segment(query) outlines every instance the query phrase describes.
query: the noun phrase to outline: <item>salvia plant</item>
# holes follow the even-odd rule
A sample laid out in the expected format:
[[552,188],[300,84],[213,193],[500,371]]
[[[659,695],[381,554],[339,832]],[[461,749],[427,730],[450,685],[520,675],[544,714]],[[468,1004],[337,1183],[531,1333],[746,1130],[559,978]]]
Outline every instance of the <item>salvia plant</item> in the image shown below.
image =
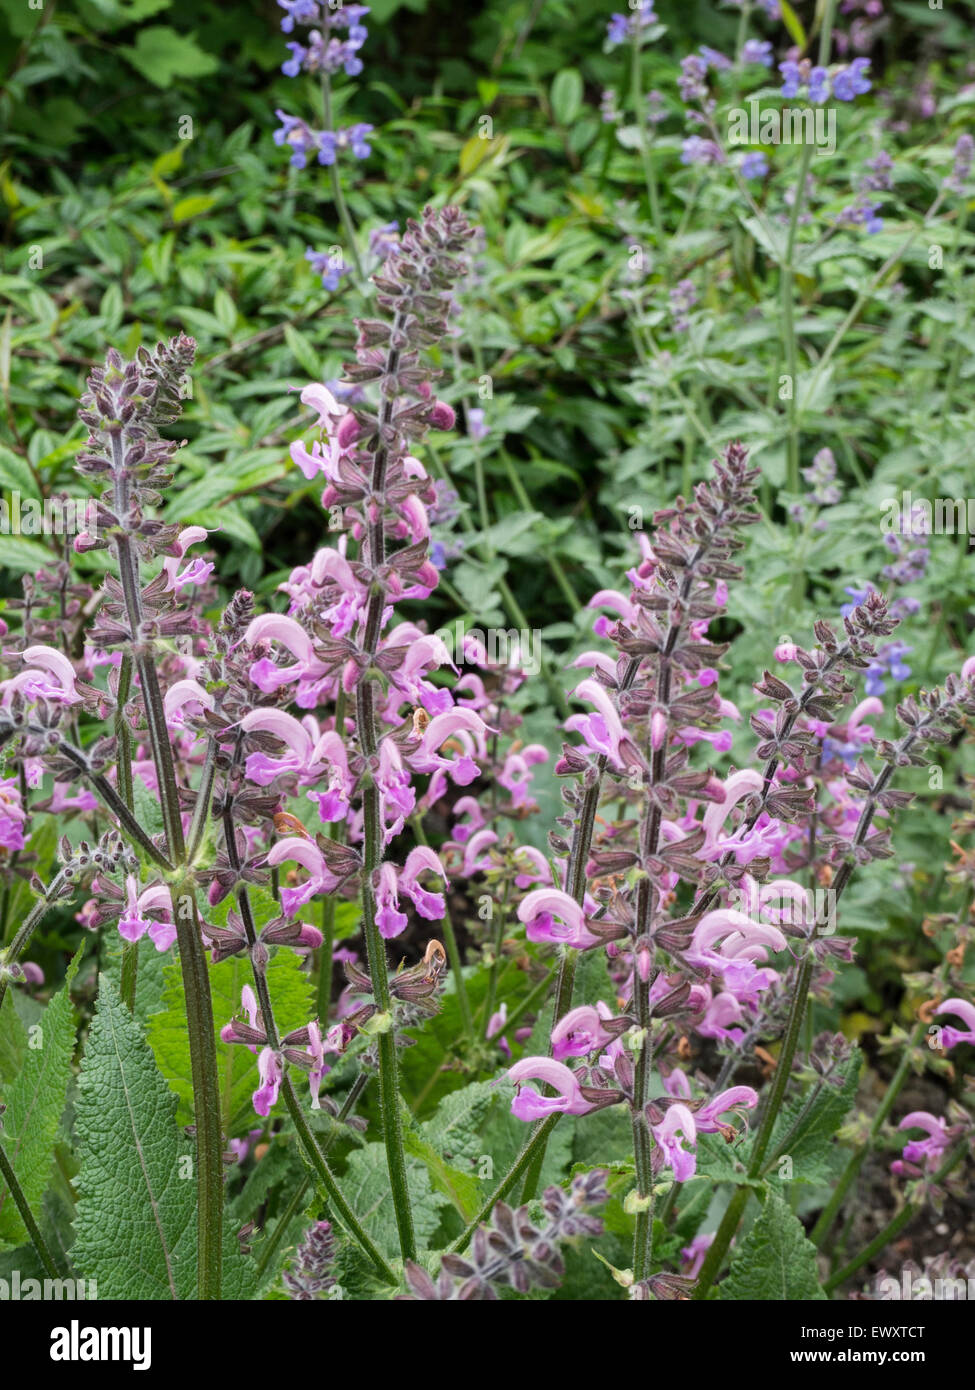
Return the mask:
[[[484,581],[484,611],[524,617],[495,549],[482,447],[493,448],[486,408],[472,404],[461,348],[479,365],[477,302],[483,234],[466,208],[445,199],[360,237],[346,199],[356,163],[371,157],[374,125],[342,117],[363,67],[367,6],[279,0],[295,98],[272,137],[297,171],[323,170],[343,245],[305,253],[328,293],[348,292],[361,312],[333,314],[355,337],[341,376],[308,382],[290,402],[303,424],[287,463],[315,491],[318,546],[295,554],[274,594],[222,590],[206,524],[172,521],[165,500],[185,485],[178,425],[200,369],[192,336],[107,353],[81,393],[75,469],[91,495],[82,529],[5,604],[0,653],[0,1255],[28,1279],[68,1281],[91,1297],[150,1300],[400,1301],[908,1299],[973,1276],[954,1245],[897,1264],[897,1240],[923,1212],[936,1219],[971,1190],[975,1097],[958,1061],[975,1042],[970,955],[975,878],[973,779],[956,776],[954,859],[940,872],[958,907],[924,915],[925,963],[905,976],[908,1011],[867,1044],[887,1081],[864,1086],[864,1029],[818,1027],[857,969],[859,940],[842,926],[857,876],[892,893],[913,865],[892,864],[924,773],[958,765],[975,716],[975,657],[961,651],[944,680],[904,693],[920,584],[931,558],[924,507],[898,506],[881,566],[845,586],[848,602],[782,635],[746,619],[753,536],[771,532],[774,483],[797,574],[848,485],[829,445],[802,454],[802,422],[869,290],[808,370],[802,397],[797,282],[839,230],[878,237],[895,182],[885,150],[865,159],[820,243],[804,236],[818,200],[808,142],[786,187],[761,151],[730,149],[724,106],[772,76],[772,42],[749,36],[747,3],[732,57],[706,46],[680,63],[680,163],[739,200],[779,279],[785,402],[778,476],[763,471],[763,449],[702,422],[679,382],[704,347],[698,284],[670,255],[657,175],[664,96],[641,91],[641,55],[663,32],[651,0],[637,0],[607,22],[606,59],[624,54],[649,221],[617,203],[608,221],[633,255],[617,311],[633,339],[633,399],[668,391],[685,414],[683,492],[631,530],[612,585],[578,596],[550,545],[540,559],[592,638],[559,669],[529,629],[445,630],[439,600],[459,560]],[[824,4],[816,63],[805,40],[776,64],[782,99],[849,104],[872,89],[865,30],[833,35],[834,4]],[[921,226],[966,195],[975,145],[962,134]],[[865,1174],[892,1193],[890,1219],[867,1228],[857,1209]],[[46,931],[69,964],[48,1001],[34,950]],[[546,692],[549,727],[526,720],[534,683]],[[469,466],[481,525],[473,524],[456,485]],[[599,108],[607,128],[624,120],[613,88]],[[648,236],[663,267],[653,282],[641,251]],[[509,458],[509,484],[526,509],[531,502]]]
[[[790,1183],[831,1184],[844,1149],[833,1136],[856,1094],[859,1051],[839,1034],[802,1039],[812,1000],[827,991],[854,943],[837,932],[839,902],[858,868],[890,856],[895,817],[911,802],[897,775],[951,742],[975,710],[975,658],[938,688],[897,705],[898,738],[880,738],[870,722],[885,707],[856,688],[897,624],[886,595],[873,588],[838,622],[817,621],[807,643],[780,642],[747,698],[754,754],[721,777],[710,765],[743,712],[721,689],[726,643],[715,634],[741,571],[759,478],[743,444],[730,444],[692,495],[655,514],[622,589],[596,593],[598,646],[583,653],[557,765],[564,805],[544,854],[519,839],[542,746],[524,745],[506,700],[522,679],[515,650],[502,667],[473,635],[455,653],[417,617],[440,577],[431,561],[428,511],[437,497],[421,457],[428,434],[454,425],[431,364],[468,262],[474,229],[450,206],[412,222],[374,280],[374,318],[362,319],[345,381],[362,395],[346,406],[320,383],[301,391],[317,437],[292,449],[342,527],[283,583],[288,611],[261,611],[242,589],[211,626],[201,612],[211,574],[204,528],[163,524],[156,509],[178,466],[174,426],[193,367],[194,343],[184,335],[126,362],[114,349],[89,379],[79,415],[90,435],[77,467],[97,484],[97,503],[73,549],[109,552],[102,589],[88,596],[65,575],[39,575],[6,642],[0,703],[6,848],[23,851],[26,818],[84,816],[91,839],[61,838],[54,877],[29,876],[32,904],[4,956],[0,1000],[27,974],[23,960],[44,914],[67,900],[105,945],[93,1020],[78,1075],[75,1239],[61,1261],[103,1290],[144,1297],[247,1297],[272,1287],[291,1299],[331,1298],[345,1286],[417,1299],[486,1299],[559,1287],[566,1255],[604,1232],[596,1210],[612,1199],[631,1244],[611,1274],[632,1299],[756,1295],[773,1251],[797,1298],[820,1292],[816,1250],[784,1195]],[[67,984],[43,1017],[58,1064],[24,1065],[7,1093],[3,1149],[5,1238],[29,1238],[49,1276],[59,1274],[43,1207],[74,1039]],[[951,1187],[972,1149],[971,1113],[954,1103],[945,1114],[905,1113],[900,1223]],[[399,1068],[449,997],[466,1033],[457,1081],[422,1127],[403,1106]],[[927,989],[939,1056],[975,1038],[975,1010],[958,980],[964,945],[956,941]],[[915,1035],[870,1131],[852,1130],[846,1168],[816,1226],[825,1242],[867,1148],[879,1139],[920,1038]],[[280,1161],[279,1212],[251,1221],[230,1176],[260,1146],[259,1174]],[[481,903],[486,982],[464,966],[448,899]],[[570,1184],[540,1187],[561,1124],[586,1154]],[[536,984],[515,1018],[498,991],[516,951]],[[432,924],[425,952],[407,965],[395,944],[416,919]],[[351,909],[365,952],[336,949],[336,922]],[[156,1007],[140,1020],[140,1000],[171,956]],[[425,828],[446,798],[453,815],[435,847]],[[4,1040],[24,1049],[21,1021],[6,1004]],[[512,1154],[496,1173],[487,1116]],[[769,1061],[761,1086],[738,1079],[756,1054]],[[716,1191],[724,1208],[714,1231],[700,1229]],[[347,986],[333,1003],[332,962],[343,962]],[[834,1286],[865,1262],[862,1254],[829,1277]],[[291,1234],[306,1211],[318,1214],[295,1246]],[[372,1125],[353,1112],[372,1090]],[[328,1152],[334,1142],[347,1152],[341,1176]],[[740,1238],[750,1198],[762,1209]],[[432,1081],[444,1062],[423,1050]],[[382,1193],[358,1208],[351,1193]]]

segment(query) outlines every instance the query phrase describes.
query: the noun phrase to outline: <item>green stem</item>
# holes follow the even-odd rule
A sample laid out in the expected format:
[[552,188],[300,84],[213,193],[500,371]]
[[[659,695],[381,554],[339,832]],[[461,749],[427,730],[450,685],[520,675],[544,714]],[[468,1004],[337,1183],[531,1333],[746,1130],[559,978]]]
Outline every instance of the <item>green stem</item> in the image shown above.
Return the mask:
[[[338,162],[334,161],[330,167],[330,173],[333,197],[346,238],[355,269],[356,277],[361,286],[365,278],[356,242],[355,229],[342,190]],[[330,76],[323,69],[321,80],[324,121],[325,129],[331,132],[333,125]]]
[[[840,1270],[831,1275],[822,1286],[828,1294],[843,1283],[865,1264],[886,1247],[921,1209],[921,1203],[907,1203],[877,1235],[874,1239]],[[931,1180],[932,1185],[938,1184],[954,1169],[967,1152],[968,1141],[964,1138],[948,1155]]]
[[883,264],[856,298],[855,302],[833,335],[814,368],[806,395],[807,401],[814,398],[819,380],[852,325],[873,293],[888,274],[910,248],[939,210],[947,194],[947,190],[942,189],[919,224]]
[[[197,1212],[197,1288],[200,1301],[219,1300],[221,1295],[224,1182],[221,1113],[213,1014],[207,960],[203,947],[192,872],[187,867],[175,766],[156,667],[142,634],[143,611],[138,559],[129,535],[121,531],[112,538],[132,641],[132,656],[141,689],[168,853],[180,873],[169,884],[184,989],[196,1132]],[[123,429],[112,433],[111,440],[116,502],[120,515],[126,515],[128,482],[125,467],[126,438]]]
[[385,1282],[394,1285],[398,1282],[390,1266],[366,1233],[342,1193],[307,1122],[289,1077],[285,1075],[282,1084],[282,1093],[300,1141],[317,1175],[329,1204]]
[[794,302],[795,271],[793,261],[799,219],[805,200],[807,178],[814,145],[807,143],[802,146],[799,171],[788,228],[785,255],[780,269],[781,308],[783,323],[783,336],[786,352],[786,367],[790,380],[790,391],[787,400],[788,431],[787,442],[787,485],[790,493],[797,494],[799,490],[799,434],[797,409],[798,377],[798,349],[794,320]]
[[46,1271],[52,1279],[58,1279],[58,1272],[50,1252],[3,1147],[0,1142],[0,1174],[8,1187],[40,1260]]
[[631,96],[638,136],[641,159],[658,250],[665,254],[667,243],[663,226],[656,178],[651,151],[647,137],[647,113],[643,100],[641,63],[642,29],[638,16],[634,23],[634,35],[631,53]]
[[[851,1156],[833,1191],[827,1204],[810,1233],[810,1238],[820,1249],[827,1237],[842,1206],[847,1193],[867,1158],[874,1148],[878,1137],[909,1074],[911,1067],[911,1053],[921,1042],[927,1026],[922,1018],[916,1024],[902,1052],[897,1069],[890,1081],[873,1120],[864,1145]],[[943,979],[945,967],[941,968],[939,978]]]
[[[8,966],[17,962],[29,943],[34,932],[61,892],[68,882],[62,870],[55,877],[50,884],[44,897],[36,901],[9,946],[2,953],[3,963]],[[0,1006],[1,1008],[9,985],[9,975],[0,973]]]
[[450,1247],[451,1252],[458,1253],[464,1250],[480,1224],[487,1219],[496,1204],[507,1196],[541,1150],[542,1156],[552,1131],[561,1117],[561,1112],[556,1112],[539,1123],[511,1167],[469,1225]]
[[[271,1235],[262,1247],[257,1266],[258,1278],[262,1276],[280,1244],[293,1217],[303,1204],[311,1184],[311,1179],[307,1176],[295,1191],[285,1212],[277,1223]],[[352,1110],[368,1083],[369,1077],[367,1073],[360,1071],[336,1117],[336,1125],[341,1124]],[[326,1154],[334,1141],[336,1132],[321,1139],[319,1144],[322,1154]]]

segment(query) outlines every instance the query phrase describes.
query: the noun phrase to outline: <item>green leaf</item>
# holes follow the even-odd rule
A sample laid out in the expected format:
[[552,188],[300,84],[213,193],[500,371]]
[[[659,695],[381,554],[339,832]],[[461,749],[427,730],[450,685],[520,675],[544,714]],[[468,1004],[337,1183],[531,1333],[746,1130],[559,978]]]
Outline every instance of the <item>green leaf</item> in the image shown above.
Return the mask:
[[[366,1231],[385,1255],[397,1257],[400,1250],[384,1144],[372,1143],[352,1153],[341,1181],[344,1196],[356,1213]],[[445,1197],[434,1192],[425,1166],[415,1160],[407,1160],[407,1174],[416,1236],[421,1247],[429,1246],[431,1238],[439,1226],[441,1209],[446,1203]]]
[[219,200],[215,195],[193,195],[179,201],[174,206],[171,213],[174,223],[180,224],[209,211]]
[[[862,1057],[860,1050],[855,1047],[840,1071],[843,1084],[839,1087],[824,1084],[810,1105],[808,1095],[796,1097],[779,1115],[770,1141],[769,1154],[774,1155],[784,1145],[782,1158],[790,1158],[789,1177],[783,1180],[816,1185],[828,1185],[833,1179],[836,1156],[844,1151],[834,1138],[845,1117],[855,1103]],[[779,1165],[777,1161],[769,1170],[768,1177],[772,1181],[778,1177]]]
[[215,58],[201,49],[192,38],[180,34],[169,26],[155,25],[140,30],[135,46],[122,46],[118,51],[149,81],[161,88],[170,87],[176,77],[185,79],[214,73],[219,65]]
[[567,68],[560,71],[553,81],[550,92],[550,101],[553,113],[558,124],[563,127],[569,126],[580,112],[583,101],[583,83],[581,75],[576,69]]
[[287,345],[299,366],[314,379],[319,376],[321,363],[318,354],[309,340],[289,323],[284,326],[284,335]]
[[[177,1101],[160,1074],[142,1030],[123,1004],[110,980],[101,974],[96,1012],[82,1066],[76,1120],[81,1164],[73,1262],[86,1278],[97,1278],[100,1296],[118,1299],[169,1300],[194,1298],[196,1289],[196,1193],[194,1146],[175,1122]],[[254,1285],[253,1264],[239,1253],[232,1229],[225,1230],[223,1294],[227,1298],[247,1298]]]
[[34,572],[52,563],[52,552],[40,542],[15,535],[0,534],[0,568],[7,568],[20,572]]
[[825,1299],[826,1295],[818,1282],[815,1247],[807,1238],[799,1220],[782,1199],[769,1189],[760,1215],[733,1257],[728,1275],[719,1286],[719,1299],[739,1301],[812,1301]]
[[27,1049],[27,1034],[14,1006],[12,997],[6,1007],[0,1008],[0,1086],[6,1082],[12,1082],[20,1072]]
[[[71,1077],[71,1064],[75,1043],[74,1012],[68,993],[83,951],[80,947],[69,967],[64,985],[44,1012],[39,1023],[30,1030],[21,1070],[5,1089],[4,1142],[7,1154],[27,1201],[35,1213],[48,1185],[54,1161],[53,1151]],[[0,1241],[20,1244],[28,1235],[7,1187],[0,1188]]]
[[26,460],[5,445],[0,445],[0,483],[7,489],[19,491],[23,497],[35,495],[36,487],[33,475]]
[[[220,1079],[222,1124],[228,1137],[242,1137],[255,1122],[251,1097],[259,1084],[256,1059],[246,1046],[222,1042],[218,1032],[241,1008],[242,986],[253,984],[252,972],[246,957],[234,957],[209,966]],[[164,1009],[150,1016],[147,1023],[148,1037],[161,1071],[180,1099],[179,1118],[182,1123],[192,1123],[192,1082],[181,969],[176,963],[165,966]],[[268,964],[268,983],[278,1028],[281,1035],[308,1023],[314,1012],[311,983],[293,952],[279,949]],[[279,914],[279,908],[269,894],[252,893],[251,897],[259,925]],[[228,899],[211,917],[220,926],[232,901]]]
[[498,1094],[490,1082],[477,1082],[446,1095],[440,1103],[435,1114],[417,1130],[406,1128],[405,1139],[406,1150],[426,1165],[434,1189],[447,1196],[466,1222],[473,1217],[482,1199],[482,1184],[476,1169],[485,1154],[483,1131],[488,1115],[497,1104]]
[[808,41],[804,28],[795,11],[787,0],[780,0],[780,8],[783,22],[790,36],[802,51],[806,48]]

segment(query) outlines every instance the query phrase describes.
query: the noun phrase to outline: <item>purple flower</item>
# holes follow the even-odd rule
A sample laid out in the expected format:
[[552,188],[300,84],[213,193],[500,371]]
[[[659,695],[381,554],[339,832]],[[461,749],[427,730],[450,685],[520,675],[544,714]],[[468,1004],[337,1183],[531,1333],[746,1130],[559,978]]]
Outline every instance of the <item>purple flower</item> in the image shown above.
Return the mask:
[[854,609],[866,602],[868,597],[874,590],[874,585],[868,584],[865,588],[859,589],[852,587],[846,587],[844,591],[850,598],[851,602],[841,605],[840,610],[841,616],[850,617]]
[[944,186],[954,191],[961,192],[970,174],[975,154],[975,140],[972,135],[966,132],[960,136],[955,146],[953,171],[944,181]]
[[311,248],[307,248],[305,258],[322,278],[323,287],[332,293],[339,288],[341,278],[349,273],[350,267],[340,258],[336,260],[332,252],[316,252]]
[[604,1019],[611,1017],[608,1007],[601,1002],[595,1007],[584,1005],[571,1010],[555,1027],[551,1032],[552,1056],[557,1062],[571,1056],[586,1056],[612,1042],[619,1034],[605,1030]]
[[830,92],[829,76],[827,70],[820,66],[815,66],[810,71],[808,83],[808,96],[810,101],[815,104],[821,104],[827,100]]
[[915,1128],[925,1131],[927,1138],[909,1141],[903,1151],[903,1160],[909,1163],[917,1164],[934,1169],[938,1167],[942,1156],[951,1143],[951,1136],[944,1120],[924,1111],[914,1111],[905,1116],[898,1126],[899,1130]]
[[865,678],[865,689],[868,695],[882,695],[885,690],[885,677],[895,681],[903,681],[911,675],[911,669],[903,662],[902,657],[913,649],[899,640],[882,645],[878,651],[877,659],[868,666]]
[[528,893],[518,907],[518,919],[526,924],[526,936],[531,941],[556,942],[582,950],[599,944],[600,939],[590,932],[585,923],[585,913],[582,907],[564,892],[555,888],[541,888]]
[[746,64],[755,64],[770,68],[773,63],[772,45],[769,41],[750,39],[744,43],[742,50],[742,61]]
[[[506,1074],[518,1089],[511,1106],[512,1113],[519,1119],[530,1122],[558,1113],[581,1115],[595,1108],[584,1097],[574,1073],[562,1063],[550,1058],[528,1057],[515,1064]],[[536,1079],[549,1085],[559,1093],[555,1097],[542,1096],[532,1087],[523,1086],[523,1081]]]
[[320,21],[319,7],[315,0],[278,0],[278,4],[287,12],[281,23],[282,31],[286,33],[292,32],[296,23],[303,24],[312,24]]
[[399,245],[399,225],[396,219],[373,229],[369,233],[369,248],[371,253],[382,262],[396,251]]
[[871,91],[871,83],[865,75],[870,66],[870,60],[863,57],[855,58],[848,67],[840,68],[835,74],[833,80],[833,95],[840,101],[853,101],[857,95]]
[[701,56],[693,54],[681,59],[681,72],[677,84],[682,99],[686,102],[705,99],[708,93],[707,82],[707,63]]
[[686,165],[697,164],[709,165],[723,162],[722,152],[715,142],[698,136],[693,136],[685,139],[682,144],[681,163]]
[[473,440],[480,442],[490,434],[490,429],[485,422],[485,412],[483,408],[473,406],[467,413],[468,433]]
[[749,152],[744,155],[741,161],[740,170],[742,177],[746,179],[756,179],[763,178],[768,174],[769,166],[765,155],[759,152]]
[[942,1027],[941,1034],[942,1046],[947,1050],[961,1043],[975,1044],[975,1007],[969,1002],[960,998],[950,998],[943,1001],[938,1008],[938,1014],[949,1013],[961,1019],[966,1026],[965,1032],[950,1026]]
[[798,95],[801,79],[800,70],[797,63],[789,59],[780,63],[778,67],[783,79],[783,84],[781,90],[781,95],[786,98],[792,98]]
[[703,44],[700,49],[700,53],[708,65],[718,71],[722,71],[729,70],[733,66],[731,60],[719,51]]
[[[662,1122],[651,1127],[653,1136],[660,1148],[666,1165],[673,1169],[675,1182],[685,1182],[694,1176],[696,1169],[696,1156],[694,1152],[697,1131],[694,1116],[685,1104],[678,1102],[670,1105]],[[681,1139],[690,1146],[689,1150],[682,1147]]]
[[653,0],[639,0],[639,8],[633,5],[631,14],[613,13],[607,26],[607,41],[610,48],[618,46],[632,39],[643,29],[656,22],[657,17],[653,7]]

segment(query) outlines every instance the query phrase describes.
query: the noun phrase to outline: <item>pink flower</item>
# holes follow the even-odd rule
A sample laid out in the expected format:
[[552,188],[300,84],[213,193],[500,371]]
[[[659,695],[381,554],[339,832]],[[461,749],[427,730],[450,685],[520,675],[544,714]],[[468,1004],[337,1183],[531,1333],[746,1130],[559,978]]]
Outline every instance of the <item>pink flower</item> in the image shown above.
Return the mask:
[[281,758],[273,758],[262,752],[249,754],[245,766],[245,773],[248,779],[260,786],[268,786],[279,776],[286,774],[306,775],[310,773],[314,764],[312,739],[306,728],[294,717],[282,710],[260,708],[247,713],[240,722],[240,728],[246,733],[263,732],[272,734],[287,746],[289,754]]
[[273,613],[259,616],[249,624],[244,640],[251,646],[264,641],[275,641],[296,657],[295,665],[282,668],[266,657],[254,663],[250,671],[250,679],[264,694],[274,694],[280,687],[293,682],[318,681],[328,670],[316,657],[310,637],[296,620],[286,615]]
[[[157,951],[164,951],[170,948],[176,940],[176,929],[171,919],[172,902],[169,890],[163,885],[152,885],[139,893],[137,879],[129,874],[126,879],[126,907],[119,919],[118,928],[121,935],[126,941],[137,942],[147,931]],[[152,911],[168,914],[163,920],[150,919],[146,914]]]
[[300,888],[281,888],[281,902],[285,915],[292,917],[296,915],[299,909],[316,896],[333,892],[340,882],[329,869],[320,849],[311,841],[297,836],[283,839],[277,842],[268,853],[267,864],[272,867],[292,859],[309,871],[309,879]]
[[636,749],[627,737],[615,705],[607,690],[595,680],[588,679],[581,682],[574,692],[574,698],[586,701],[595,707],[595,713],[588,715],[574,715],[565,721],[565,729],[580,733],[588,747],[599,754],[606,756],[617,769],[624,770],[640,762]]
[[425,871],[431,872],[446,883],[446,873],[436,853],[426,846],[418,846],[409,853],[399,876],[399,887],[411,900],[420,916],[428,920],[442,920],[446,911],[443,895],[439,893],[432,893],[422,887],[418,880],[418,875]]
[[311,767],[319,783],[324,773],[327,785],[325,791],[314,790],[307,793],[308,798],[318,802],[320,821],[327,823],[345,819],[349,815],[350,800],[355,783],[349,772],[347,755],[344,741],[336,731],[326,731],[314,746],[311,757]]
[[424,889],[417,879],[421,872],[432,872],[446,882],[446,874],[436,854],[428,847],[418,846],[409,854],[402,869],[397,873],[396,867],[387,861],[380,866],[376,888],[377,922],[381,935],[386,939],[395,938],[405,929],[408,919],[399,907],[399,896],[402,891],[412,901],[418,913],[428,920],[440,920],[446,912],[443,896]]
[[471,796],[466,796],[458,799],[454,804],[453,811],[455,817],[466,817],[466,820],[455,819],[453,829],[453,839],[459,844],[464,844],[474,833],[485,825],[485,819],[480,805],[476,798]]
[[600,1001],[596,1008],[584,1005],[571,1010],[556,1025],[551,1034],[552,1056],[557,1062],[568,1056],[586,1056],[614,1041],[616,1033],[607,1032],[603,1025],[604,1018],[612,1017],[608,1007]]
[[[685,1182],[694,1176],[696,1169],[696,1156],[693,1150],[696,1143],[696,1128],[695,1117],[684,1103],[677,1102],[669,1106],[663,1120],[659,1125],[651,1126],[653,1137],[663,1152],[665,1163],[672,1168],[676,1182]],[[691,1146],[689,1151],[682,1147],[680,1137]]]
[[969,1002],[960,998],[951,998],[943,1001],[938,1008],[938,1014],[949,1013],[961,1019],[966,1025],[966,1031],[957,1029],[949,1025],[942,1028],[941,1032],[942,1046],[947,1050],[961,1043],[975,1044],[975,1007]]
[[181,726],[183,722],[183,711],[187,705],[198,705],[204,709],[213,710],[215,706],[215,699],[195,679],[185,679],[174,683],[166,692],[164,699],[164,709],[167,725],[172,729]]
[[899,1130],[918,1128],[926,1132],[927,1138],[908,1142],[903,1151],[903,1160],[909,1163],[916,1163],[923,1167],[933,1169],[938,1167],[942,1156],[951,1143],[951,1138],[945,1120],[924,1111],[915,1111],[905,1116],[898,1126]]
[[529,940],[539,942],[550,941],[585,950],[600,943],[600,939],[586,928],[584,910],[566,892],[553,888],[541,888],[528,893],[518,907],[518,919],[526,924],[526,935]]
[[[511,1111],[518,1118],[529,1122],[544,1118],[553,1113],[585,1114],[594,1106],[585,1100],[575,1075],[562,1063],[550,1058],[530,1057],[522,1060],[508,1070],[507,1077],[519,1088],[512,1102]],[[553,1087],[559,1094],[553,1097],[541,1096],[534,1087],[523,1087],[521,1083],[530,1079],[536,1079]]]
[[415,770],[422,773],[440,771],[447,773],[456,785],[465,786],[474,781],[479,774],[478,764],[462,751],[458,757],[451,759],[442,756],[441,749],[448,739],[460,732],[486,733],[486,725],[474,711],[458,707],[432,718],[426,728],[418,747],[407,756]]
[[44,645],[36,645],[26,648],[21,655],[29,666],[2,683],[2,703],[5,707],[9,705],[15,693],[20,693],[27,701],[40,699],[59,704],[79,704],[82,698],[76,691],[76,675],[73,665],[62,652]]
[[214,569],[214,564],[197,559],[178,572],[179,562],[190,547],[205,540],[208,534],[207,530],[200,526],[191,526],[181,530],[174,543],[175,555],[163,559],[163,572],[167,575],[165,590],[177,592],[190,585],[199,585],[204,583]]
[[380,793],[380,811],[386,844],[402,830],[406,819],[413,811],[416,801],[415,793],[410,783],[410,778],[398,746],[390,736],[381,740],[379,746],[379,766],[375,781]]
[[[488,1022],[485,1036],[489,1040],[502,1033],[507,1020],[507,1003],[502,1002],[499,1009],[492,1014]],[[498,1048],[504,1055],[510,1059],[511,1053],[510,1045],[503,1035],[498,1040]]]
[[715,1232],[695,1235],[689,1246],[682,1248],[680,1254],[684,1266],[683,1272],[686,1277],[696,1280],[699,1274],[705,1258],[715,1237]]
[[252,1095],[252,1101],[256,1114],[266,1118],[277,1100],[284,1073],[282,1056],[267,1045],[262,1049],[258,1059],[258,1068],[261,1085]]
[[723,1091],[708,1101],[695,1112],[694,1118],[698,1132],[715,1133],[724,1129],[718,1118],[729,1110],[736,1110],[740,1107],[751,1109],[758,1104],[758,1095],[751,1087],[740,1085]]
[[[721,979],[726,989],[743,1001],[754,1002],[756,994],[767,987],[776,977],[773,971],[759,968],[755,963],[767,961],[767,947],[777,951],[786,948],[786,939],[777,927],[755,921],[746,915],[733,909],[724,908],[707,913],[696,926],[687,958],[691,965],[710,970]],[[723,942],[717,951],[712,948],[717,941]]]
[[[614,611],[618,618],[629,626],[636,622],[636,610],[632,602],[622,594],[614,590],[601,590],[592,596],[587,605],[588,608],[608,607]],[[593,630],[597,636],[606,637],[617,620],[600,615],[594,623]]]
[[23,832],[23,827],[26,821],[26,814],[22,807],[20,789],[16,778],[0,781],[0,848],[10,851],[19,851],[25,849],[25,838]]

